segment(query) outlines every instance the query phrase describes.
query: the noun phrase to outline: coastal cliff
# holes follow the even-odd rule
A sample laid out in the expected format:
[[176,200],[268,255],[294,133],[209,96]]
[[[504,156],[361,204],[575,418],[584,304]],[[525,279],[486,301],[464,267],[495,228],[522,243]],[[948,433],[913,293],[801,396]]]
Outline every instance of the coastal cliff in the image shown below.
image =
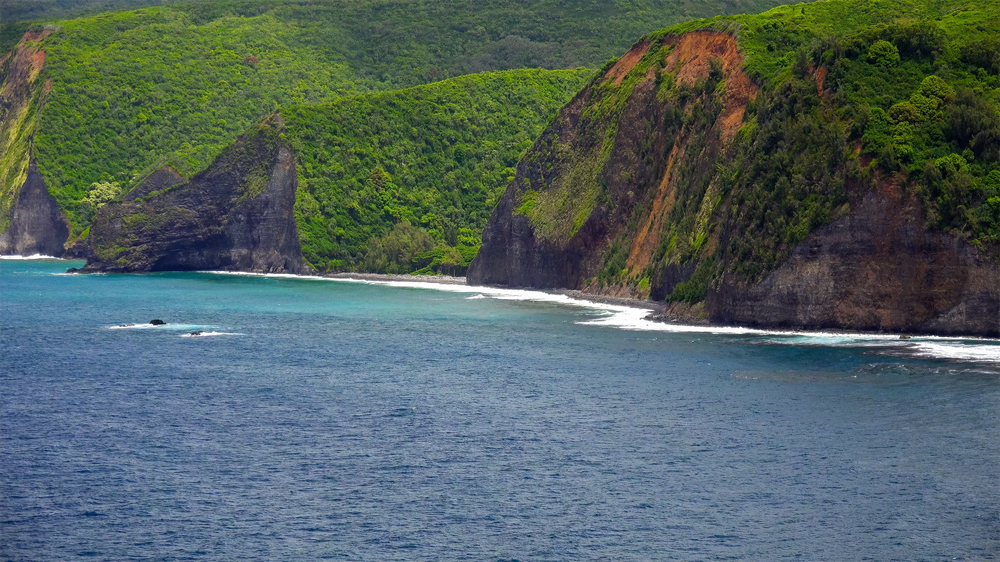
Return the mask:
[[106,204],[98,212],[87,240],[89,258],[83,271],[137,272],[191,270],[227,270],[272,273],[300,273],[304,271],[294,213],[297,179],[293,154],[281,138],[282,125],[280,117],[275,115],[241,138],[204,171],[185,181],[170,170],[155,171],[123,201]]
[[51,29],[40,29],[25,34],[14,50],[0,58],[0,254],[41,255],[61,256],[70,231],[68,220],[54,197],[49,193],[33,153],[33,137],[38,117],[52,83],[42,80],[47,52],[40,47],[40,42],[51,33]]
[[[948,53],[947,25],[923,21],[865,28],[783,58],[772,34],[734,33],[717,24],[711,29],[664,30],[646,37],[604,70],[567,106],[526,155],[484,230],[482,248],[468,270],[468,283],[520,287],[574,289],[597,295],[665,300],[688,316],[723,324],[991,336],[1000,336],[1000,121],[995,103],[930,73],[931,63]],[[871,85],[898,79],[893,96],[873,97]],[[772,23],[762,17],[739,22],[760,32]],[[820,4],[817,9],[847,9],[851,2]],[[874,55],[880,48],[896,57],[886,64]],[[969,75],[985,76],[968,61]]]
[[867,193],[852,212],[812,233],[796,247],[789,259],[760,282],[749,287],[723,279],[719,287],[708,291],[705,307],[715,322],[750,326],[904,332],[962,335],[1000,336],[1000,264],[954,236],[928,229],[918,201],[892,193]]
[[69,235],[70,227],[69,223],[55,199],[48,191],[34,161],[30,160],[26,180],[18,193],[16,202],[11,210],[8,226],[0,235],[0,254],[5,255],[13,254],[27,256],[36,254],[60,257],[64,251],[64,245]]

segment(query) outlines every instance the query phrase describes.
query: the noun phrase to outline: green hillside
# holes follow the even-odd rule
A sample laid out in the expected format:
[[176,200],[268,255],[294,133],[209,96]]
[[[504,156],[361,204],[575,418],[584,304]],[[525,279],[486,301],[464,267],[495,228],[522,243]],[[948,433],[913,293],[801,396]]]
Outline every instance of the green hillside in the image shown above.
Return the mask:
[[[932,225],[958,235],[987,253],[1000,257],[1000,42],[1000,3],[988,1],[917,1],[831,0],[812,5],[780,7],[762,15],[731,18],[740,24],[739,38],[750,74],[766,86],[746,129],[748,133],[732,167],[743,172],[734,177],[737,210],[731,218],[744,234],[730,248],[729,262],[748,279],[757,279],[786,258],[795,244],[814,228],[831,220],[846,199],[851,181],[870,186],[894,183],[916,192]],[[819,96],[815,68],[828,70],[822,85],[829,95]],[[709,26],[727,26],[721,18]],[[841,180],[833,172],[846,171]]]
[[[273,2],[186,2],[60,21],[46,28],[54,33],[36,41],[46,53],[45,68],[35,88],[51,78],[51,89],[36,120],[34,146],[40,171],[79,234],[87,226],[88,216],[80,204],[96,183],[127,185],[156,164],[172,163],[185,175],[203,168],[236,136],[279,107],[331,101],[342,95],[412,86],[472,72],[529,67],[559,68],[596,67],[650,29],[691,17],[768,8],[777,0],[715,1],[681,4],[664,0],[629,2],[566,2],[562,0],[349,0],[300,1],[277,0]],[[51,11],[24,13],[43,24]],[[0,185],[7,200],[16,185]],[[0,177],[17,176],[2,169]]]
[[280,112],[285,122],[287,139],[296,155],[299,184],[297,215],[304,258],[319,271],[343,269],[401,273],[414,270],[413,257],[427,253],[415,268],[430,266],[436,271],[462,273],[478,249],[482,229],[504,188],[514,174],[514,166],[555,113],[593,74],[588,70],[563,71],[523,70],[470,75],[405,90],[348,97],[326,104],[291,107]]
[[[545,136],[526,156],[525,187],[515,186],[515,214],[528,215],[539,243],[566,248],[590,217],[602,217],[616,237],[609,241],[593,283],[608,290],[644,295],[661,280],[672,300],[703,301],[707,289],[726,275],[732,282],[754,284],[785,261],[811,231],[847,213],[863,194],[876,189],[918,199],[932,228],[950,232],[996,259],[1000,252],[1000,3],[984,1],[827,0],[777,8],[765,13],[693,21],[647,35],[638,44],[626,73],[609,80],[610,64],[589,86],[571,147]],[[669,60],[684,33],[699,30],[722,32],[709,39],[692,38],[682,50],[735,36],[744,61],[713,59],[694,77],[679,79],[685,70]],[[728,95],[728,82],[742,77],[742,68],[758,91],[748,100]],[[556,169],[535,182],[534,170]],[[618,149],[622,141],[636,143],[638,150]],[[732,125],[723,124],[726,114],[743,118]],[[719,131],[737,125],[730,138]],[[658,241],[650,251],[646,240]]]

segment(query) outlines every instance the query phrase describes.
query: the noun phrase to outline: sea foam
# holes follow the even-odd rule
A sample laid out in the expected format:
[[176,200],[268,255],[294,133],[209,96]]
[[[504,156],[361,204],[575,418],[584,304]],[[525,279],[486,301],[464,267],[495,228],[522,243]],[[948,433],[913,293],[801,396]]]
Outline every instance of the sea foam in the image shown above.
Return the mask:
[[227,332],[211,331],[195,333],[194,332],[180,335],[183,337],[187,338],[194,337],[204,337],[221,336],[230,335],[234,336],[243,335],[243,334]]
[[64,261],[63,258],[58,258],[58,257],[39,254],[34,254],[29,256],[13,255],[0,255],[0,260],[13,260],[17,261],[36,260],[55,260]]
[[747,343],[770,345],[871,348],[873,352],[890,355],[972,362],[1000,363],[1000,341],[970,338],[927,336],[900,339],[900,334],[878,334],[839,332],[771,330],[734,326],[718,326],[660,322],[647,319],[653,309],[595,302],[560,294],[540,291],[438,283],[418,281],[378,280],[237,272],[208,272],[208,273],[355,283],[458,293],[475,293],[465,300],[488,298],[503,300],[548,303],[587,309],[599,313],[600,317],[577,321],[577,325],[603,327],[634,331],[681,333],[696,333],[744,337]]

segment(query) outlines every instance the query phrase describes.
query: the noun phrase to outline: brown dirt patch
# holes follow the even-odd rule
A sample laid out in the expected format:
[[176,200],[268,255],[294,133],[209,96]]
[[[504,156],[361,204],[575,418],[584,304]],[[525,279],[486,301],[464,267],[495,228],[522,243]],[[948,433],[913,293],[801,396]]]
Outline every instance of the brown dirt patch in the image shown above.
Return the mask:
[[649,49],[650,45],[647,41],[634,47],[619,59],[605,75],[606,80],[611,79],[615,85],[620,85],[631,69],[639,62]]
[[691,32],[667,40],[675,46],[667,58],[665,71],[677,73],[677,84],[693,85],[696,81],[706,79],[709,73],[710,63],[713,59],[720,59],[727,88],[724,101],[724,109],[720,119],[721,138],[727,142],[733,138],[741,125],[744,116],[747,103],[756,97],[758,88],[742,70],[743,55],[739,51],[735,37],[727,33],[703,30]]
[[660,237],[665,217],[673,207],[675,192],[674,185],[671,181],[674,164],[678,159],[683,157],[685,151],[678,143],[672,149],[669,155],[664,174],[655,194],[651,211],[647,216],[645,224],[638,230],[631,246],[627,264],[633,271],[644,268],[651,260],[653,254],[660,242]]
[[825,79],[828,73],[828,67],[822,66],[817,69],[815,76],[818,95],[822,98],[824,94],[824,89]]
[[32,31],[26,32],[23,36],[17,47],[23,47],[25,43],[31,41],[31,42],[40,40],[52,34],[52,30],[48,29],[42,29],[44,30],[32,32]]
[[43,68],[46,60],[46,52],[43,50],[39,50],[31,55],[29,59],[30,69],[29,81],[34,81]]
[[[759,88],[742,70],[743,55],[739,52],[736,39],[730,34],[712,31],[697,31],[670,38],[666,42],[674,46],[666,61],[665,72],[677,72],[677,84],[693,85],[696,81],[708,78],[711,59],[719,59],[722,63],[722,68],[726,83],[723,111],[716,124],[722,141],[728,143],[735,136],[743,121],[747,103],[756,97]],[[645,221],[634,237],[627,262],[634,272],[647,266],[660,242],[664,222],[673,205],[676,190],[672,173],[675,163],[684,157],[686,143],[683,130],[668,158],[664,174],[654,196],[652,207]],[[718,244],[717,239],[712,239],[711,243]]]

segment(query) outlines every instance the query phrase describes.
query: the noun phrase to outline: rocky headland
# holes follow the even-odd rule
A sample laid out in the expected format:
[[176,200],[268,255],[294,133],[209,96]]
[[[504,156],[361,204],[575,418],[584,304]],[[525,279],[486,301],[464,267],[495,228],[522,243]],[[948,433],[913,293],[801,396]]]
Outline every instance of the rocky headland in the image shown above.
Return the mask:
[[309,269],[303,264],[294,212],[297,184],[294,156],[281,138],[281,118],[275,115],[241,138],[204,171],[185,181],[171,170],[161,170],[152,174],[122,201],[107,204],[100,209],[87,238],[85,272],[134,272],[188,270],[226,270],[271,273],[302,273]]

